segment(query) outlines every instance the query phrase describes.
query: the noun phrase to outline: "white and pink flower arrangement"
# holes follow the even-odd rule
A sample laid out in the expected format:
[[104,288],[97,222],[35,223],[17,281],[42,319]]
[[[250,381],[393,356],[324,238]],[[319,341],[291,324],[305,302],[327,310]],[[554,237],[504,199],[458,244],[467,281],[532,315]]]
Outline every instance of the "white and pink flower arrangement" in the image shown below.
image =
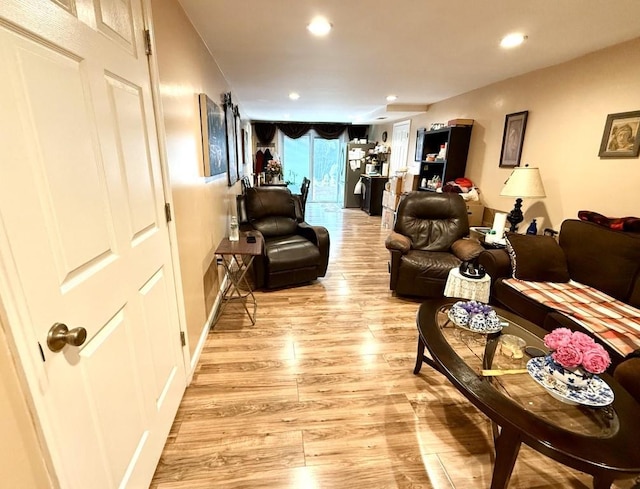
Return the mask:
[[601,374],[607,369],[611,362],[610,356],[603,346],[595,342],[592,338],[585,334],[580,332],[574,332],[567,328],[558,328],[544,336],[544,344],[552,351],[550,356],[554,362],[566,369],[571,370],[581,368],[585,371],[591,374]]
[[277,160],[269,160],[268,162],[265,170],[268,175],[273,176],[278,176],[282,174],[282,164]]

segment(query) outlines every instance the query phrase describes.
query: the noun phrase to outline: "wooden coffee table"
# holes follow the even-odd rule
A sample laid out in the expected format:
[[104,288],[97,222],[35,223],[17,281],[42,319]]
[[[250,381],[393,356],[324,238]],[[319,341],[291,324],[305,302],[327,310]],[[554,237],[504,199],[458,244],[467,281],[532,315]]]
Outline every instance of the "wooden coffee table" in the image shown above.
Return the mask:
[[[457,327],[447,319],[446,312],[456,299],[428,300],[420,306],[417,317],[419,335],[417,357],[414,374],[418,374],[423,363],[427,363],[448,378],[461,393],[492,421],[494,438],[495,458],[491,489],[502,489],[507,487],[521,444],[524,443],[541,453],[571,467],[592,475],[594,489],[609,488],[615,479],[640,473],[640,451],[637,447],[640,439],[640,405],[608,374],[599,376],[614,390],[615,400],[610,406],[596,408],[566,404],[554,398],[527,373],[486,377],[481,375],[481,369],[522,369],[531,357],[525,354],[523,359],[509,359],[495,351],[501,334],[511,334],[525,339],[527,345],[546,350],[541,338],[548,332],[515,314],[495,308],[500,317],[509,324],[501,333],[485,334],[476,333]],[[431,357],[425,357],[425,347]]]

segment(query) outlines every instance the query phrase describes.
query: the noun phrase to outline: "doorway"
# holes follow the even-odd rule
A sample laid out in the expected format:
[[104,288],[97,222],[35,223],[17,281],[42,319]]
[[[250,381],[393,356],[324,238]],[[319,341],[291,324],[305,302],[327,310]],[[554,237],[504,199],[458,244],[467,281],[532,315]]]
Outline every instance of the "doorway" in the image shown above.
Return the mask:
[[408,163],[407,162],[409,140],[410,120],[400,122],[393,124],[391,160],[390,169],[390,175],[394,175],[394,172],[407,167]]
[[313,129],[298,139],[291,138],[280,132],[281,143],[284,172],[284,177],[293,193],[299,193],[301,184],[304,177],[310,178],[311,182],[309,191],[308,202],[321,203],[333,203],[342,205],[343,193],[341,184],[343,160],[344,135],[337,139],[323,139]]

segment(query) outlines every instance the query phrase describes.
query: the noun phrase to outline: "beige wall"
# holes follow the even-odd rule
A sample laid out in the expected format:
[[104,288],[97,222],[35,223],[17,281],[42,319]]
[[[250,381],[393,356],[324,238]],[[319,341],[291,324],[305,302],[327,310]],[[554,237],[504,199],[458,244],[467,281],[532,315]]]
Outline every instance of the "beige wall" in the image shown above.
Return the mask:
[[0,486],[10,488],[33,488],[41,489],[53,487],[48,478],[47,471],[32,418],[19,379],[15,364],[11,355],[4,330],[0,323],[0,433],[2,433],[2,443],[0,443]]
[[[525,224],[535,217],[544,217],[543,226],[558,229],[564,219],[577,217],[578,210],[591,210],[610,216],[640,215],[640,194],[637,189],[640,178],[640,159],[599,159],[598,154],[607,114],[640,110],[640,38],[571,61],[494,84],[432,105],[427,113],[413,118],[408,160],[413,161],[415,149],[415,132],[420,127],[427,127],[434,122],[444,122],[457,117],[475,119],[466,173],[480,188],[482,201],[489,207],[509,211],[513,206],[513,199],[498,195],[511,170],[498,167],[505,114],[528,110],[529,116],[525,136],[521,163],[539,167],[547,194],[543,200],[524,200]],[[385,128],[392,135],[392,124],[376,127],[372,137],[377,138]]]
[[204,178],[198,98],[198,93],[206,93],[214,102],[219,102],[221,94],[230,91],[230,87],[207,49],[193,28],[177,0],[152,0],[152,8],[160,83],[160,90],[166,136],[166,147],[178,243],[189,347],[192,355],[207,322],[219,285],[214,252],[219,242],[226,234],[229,212],[235,212],[235,196],[240,184],[228,188],[226,176],[210,179]]

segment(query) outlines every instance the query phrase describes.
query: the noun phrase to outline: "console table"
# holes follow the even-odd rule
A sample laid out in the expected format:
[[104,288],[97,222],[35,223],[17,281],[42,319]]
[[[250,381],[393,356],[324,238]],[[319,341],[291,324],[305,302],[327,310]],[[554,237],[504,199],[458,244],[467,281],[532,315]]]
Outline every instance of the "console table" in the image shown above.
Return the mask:
[[[246,275],[255,257],[261,255],[263,250],[263,240],[257,237],[256,242],[251,243],[247,241],[247,235],[242,233],[238,241],[232,241],[227,237],[222,239],[215,252],[221,259],[227,281],[222,294],[221,304],[213,323],[217,322],[229,302],[236,301],[241,302],[252,324],[255,324],[257,302],[252,290],[251,285],[246,279]],[[252,314],[247,306],[247,302],[254,307]]]

